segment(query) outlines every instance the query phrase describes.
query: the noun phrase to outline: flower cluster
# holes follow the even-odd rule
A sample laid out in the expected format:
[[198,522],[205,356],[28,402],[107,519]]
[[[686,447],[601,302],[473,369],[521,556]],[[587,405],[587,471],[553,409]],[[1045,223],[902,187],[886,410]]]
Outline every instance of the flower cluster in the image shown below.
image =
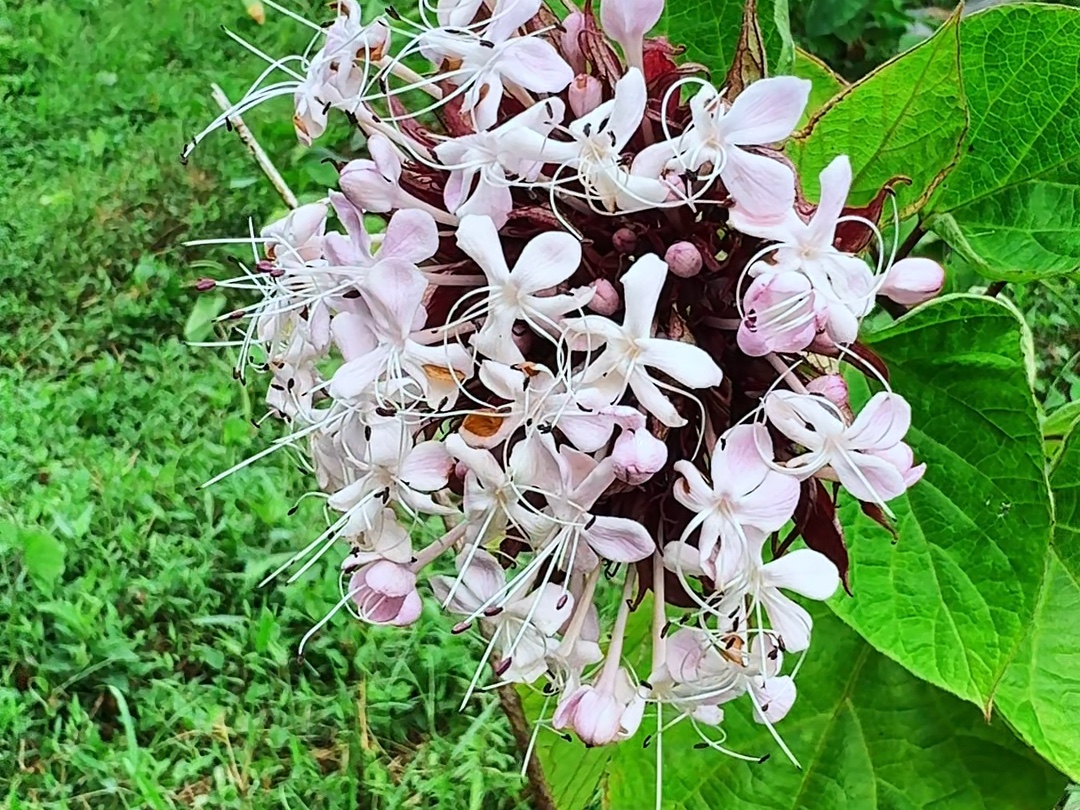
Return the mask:
[[[334,110],[366,136],[366,156],[339,165],[339,187],[251,237],[258,259],[240,278],[199,284],[258,291],[260,299],[228,316],[240,329],[240,369],[257,362],[271,374],[266,404],[292,431],[265,451],[306,443],[318,485],[337,520],[289,563],[306,570],[333,547],[345,547],[340,605],[365,623],[404,626],[418,620],[426,596],[457,616],[456,633],[480,625],[488,643],[474,683],[541,683],[554,706],[542,723],[598,746],[631,737],[649,710],[661,730],[686,719],[711,748],[745,758],[723,745],[724,705],[741,699],[771,732],[797,699],[791,658],[811,645],[812,617],[791,595],[827,600],[846,577],[847,560],[834,508],[841,488],[884,522],[888,504],[924,473],[905,441],[911,410],[889,387],[883,362],[857,341],[861,322],[881,295],[904,307],[933,297],[943,284],[939,265],[889,252],[877,227],[889,190],[863,208],[845,207],[853,172],[842,154],[820,173],[821,201],[810,204],[781,148],[805,110],[810,82],[791,77],[766,78],[718,91],[701,66],[676,61],[680,48],[647,34],[661,14],[661,0],[607,0],[560,20],[538,0],[440,0],[414,23],[395,14],[364,23],[355,0],[341,0],[305,55],[273,61],[231,115],[280,94],[294,97],[296,135],[305,144],[322,135]],[[876,392],[856,414],[844,380],[862,373]],[[628,632],[631,610],[652,591],[651,633]],[[415,527],[435,521],[446,527],[433,542],[414,548]]]

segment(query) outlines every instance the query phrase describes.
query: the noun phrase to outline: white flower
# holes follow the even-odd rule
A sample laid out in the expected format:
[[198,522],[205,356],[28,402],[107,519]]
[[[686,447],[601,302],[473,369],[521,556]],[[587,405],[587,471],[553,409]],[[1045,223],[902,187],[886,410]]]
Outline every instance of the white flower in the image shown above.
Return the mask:
[[[447,606],[450,611],[470,618],[484,614],[482,621],[493,629],[485,661],[494,649],[498,649],[505,659],[497,665],[496,674],[504,681],[530,683],[540,677],[547,669],[546,659],[559,645],[553,637],[573,612],[574,600],[572,595],[562,587],[549,583],[529,592],[525,583],[502,601],[501,608],[488,611],[486,606],[493,605],[505,589],[505,573],[494,557],[482,549],[470,555],[465,551],[457,557],[460,582]],[[431,586],[437,598],[446,601],[455,585],[451,577],[437,576],[431,578]]]
[[510,176],[534,182],[542,166],[538,161],[518,156],[513,149],[515,141],[531,134],[543,139],[563,120],[566,105],[558,98],[550,98],[532,106],[494,129],[445,141],[434,146],[436,156],[450,171],[444,190],[444,202],[448,210],[460,216],[472,214],[490,217],[498,229],[504,225],[513,206]]
[[385,505],[395,501],[415,513],[438,515],[455,511],[434,502],[432,494],[446,486],[452,462],[443,444],[436,441],[424,441],[416,444],[406,426],[396,419],[384,419],[370,425],[362,447],[353,449],[359,453],[353,460],[353,479],[329,497],[327,503],[331,508],[344,513],[347,520],[343,533],[352,535],[371,530],[375,527]]
[[806,276],[822,300],[818,302],[827,316],[826,331],[836,343],[850,343],[857,338],[860,318],[867,314],[873,306],[875,281],[869,266],[862,259],[836,249],[833,244],[836,230],[851,183],[851,167],[847,156],[839,156],[821,172],[821,201],[809,222],[805,222],[792,209],[780,223],[763,224],[755,214],[745,211],[738,205],[731,211],[730,220],[733,226],[745,233],[780,242],[773,252],[772,264],[758,263],[750,269],[750,274],[798,272]]
[[742,220],[732,222],[740,231],[747,222],[776,222],[790,212],[794,203],[795,178],[792,170],[779,160],[754,153],[745,148],[781,141],[790,135],[805,108],[811,83],[791,76],[757,80],[750,85],[729,105],[712,86],[706,85],[690,100],[691,125],[673,141],[656,144],[642,151],[634,161],[634,172],[656,176],[663,169],[681,174],[698,171],[707,165],[718,175],[743,214]]
[[[632,68],[616,83],[614,99],[601,104],[589,113],[569,124],[567,130],[573,141],[539,140],[527,131],[508,134],[516,153],[573,170],[585,188],[589,199],[598,201],[606,211],[633,211],[656,207],[668,198],[668,186],[657,179],[633,174],[623,165],[622,153],[633,135],[638,131],[644,114],[647,95],[644,77],[638,68]],[[566,179],[561,168],[554,176],[553,180]]]
[[427,316],[422,301],[428,283],[414,265],[402,259],[384,259],[371,269],[361,295],[369,310],[369,317],[348,313],[336,315],[335,323],[344,320],[354,327],[352,358],[338,369],[331,380],[330,393],[336,399],[347,401],[373,397],[383,400],[406,395],[426,401],[431,407],[443,407],[457,399],[460,382],[472,375],[472,362],[467,352],[457,343],[423,345],[416,334],[423,326]]
[[[746,553],[749,538],[760,538],[781,528],[792,516],[799,497],[799,484],[792,477],[773,470],[762,456],[763,451],[772,454],[772,444],[766,429],[763,425],[741,425],[731,429],[724,440],[713,449],[710,468],[712,484],[706,482],[698,469],[688,460],[677,461],[674,468],[683,478],[674,485],[673,492],[677,500],[697,515],[684,530],[683,541],[700,524],[701,530],[698,546],[699,567],[711,577],[725,579],[738,567]],[[720,564],[716,565],[713,560],[719,542]],[[672,555],[680,552],[676,544],[668,544]]]
[[570,294],[540,295],[568,279],[577,269],[581,260],[581,243],[570,234],[562,232],[543,233],[535,237],[526,245],[513,269],[508,268],[494,223],[488,217],[466,216],[461,221],[457,233],[458,246],[476,261],[488,280],[488,294],[484,307],[486,318],[480,330],[472,336],[471,343],[478,351],[495,360],[509,364],[520,363],[525,359],[513,338],[513,326],[518,321],[524,321],[536,332],[554,331],[561,316],[584,306],[593,295],[592,287],[581,287]]
[[537,13],[540,0],[508,0],[499,4],[498,9],[482,32],[473,33],[445,28],[436,28],[421,35],[420,49],[424,56],[437,65],[447,60],[457,66],[446,75],[448,79],[465,89],[462,110],[473,115],[477,131],[489,129],[496,121],[504,90],[504,83],[540,93],[554,93],[563,90],[573,78],[573,72],[549,43],[535,36],[516,37],[515,32]]
[[876,393],[849,426],[837,407],[821,396],[776,390],[767,397],[764,405],[766,417],[782,433],[807,449],[806,453],[788,460],[784,467],[801,479],[815,475],[836,479],[857,499],[884,506],[885,502],[900,495],[921,478],[925,466],[912,467],[911,451],[902,440],[910,427],[911,413],[909,404],[899,395],[889,392]]
[[614,403],[622,397],[629,387],[642,407],[669,427],[678,427],[687,423],[646,369],[653,368],[692,388],[707,388],[719,385],[723,373],[708,354],[698,347],[677,341],[652,337],[653,320],[661,289],[667,276],[667,266],[657,255],[649,254],[639,259],[621,279],[624,288],[625,314],[621,325],[601,316],[589,315],[566,321],[564,325],[576,348],[597,348],[604,344],[604,349],[579,376],[579,383],[599,392],[607,402]]

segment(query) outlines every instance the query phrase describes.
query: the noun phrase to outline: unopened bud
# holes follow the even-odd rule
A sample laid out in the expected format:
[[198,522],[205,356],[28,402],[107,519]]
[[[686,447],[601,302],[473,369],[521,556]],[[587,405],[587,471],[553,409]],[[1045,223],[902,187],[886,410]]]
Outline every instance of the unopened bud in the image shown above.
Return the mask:
[[887,272],[884,284],[880,290],[881,294],[900,304],[911,306],[927,301],[939,294],[944,283],[944,271],[941,265],[931,259],[918,257],[911,257],[896,261]]
[[616,477],[620,480],[635,486],[644,483],[665,466],[668,456],[667,446],[646,429],[632,431],[623,431],[616,442],[612,454],[612,460]]
[[682,278],[689,278],[698,274],[701,270],[703,261],[700,251],[690,242],[680,241],[671,245],[667,250],[664,258],[671,273]]
[[625,254],[630,254],[634,252],[637,246],[638,239],[636,234],[633,230],[623,227],[616,230],[612,236],[612,243],[615,250],[620,253]]
[[621,304],[619,295],[613,284],[607,280],[602,278],[593,281],[591,285],[594,290],[594,294],[587,306],[591,311],[604,316],[613,315],[619,308]]
[[599,106],[602,101],[602,84],[595,76],[584,74],[578,74],[570,85],[568,93],[570,107],[577,118],[582,117]]
[[806,384],[807,390],[822,396],[837,406],[846,413],[850,413],[849,394],[847,383],[840,374],[826,374],[812,380]]
[[568,64],[579,74],[585,69],[585,59],[580,42],[580,37],[586,26],[586,19],[584,13],[575,10],[565,18],[562,23],[563,32],[561,38],[561,43],[563,55]]

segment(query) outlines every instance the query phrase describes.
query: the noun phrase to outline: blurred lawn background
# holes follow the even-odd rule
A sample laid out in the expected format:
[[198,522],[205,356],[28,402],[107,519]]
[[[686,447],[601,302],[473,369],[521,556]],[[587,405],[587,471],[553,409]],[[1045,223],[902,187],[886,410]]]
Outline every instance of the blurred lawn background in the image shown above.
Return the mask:
[[[245,389],[232,379],[229,358],[214,350],[189,348],[184,338],[203,334],[216,299],[197,299],[190,283],[199,276],[227,274],[224,252],[181,247],[186,239],[242,234],[281,213],[281,204],[235,137],[221,131],[199,148],[186,168],[177,159],[181,145],[218,112],[208,97],[211,80],[236,99],[262,66],[220,31],[224,24],[271,54],[295,52],[307,42],[303,28],[274,14],[260,26],[239,0],[65,0],[0,0],[0,487],[0,808],[313,808],[525,809],[517,752],[493,694],[480,694],[462,714],[456,708],[475,663],[474,640],[453,635],[433,611],[409,633],[361,627],[343,615],[312,643],[302,664],[295,657],[296,642],[339,598],[331,564],[319,565],[293,587],[254,588],[265,573],[322,530],[324,517],[314,505],[289,511],[307,484],[292,459],[279,454],[203,492],[200,483],[263,447],[276,428],[254,429],[249,419],[262,414],[260,380]],[[902,0],[861,0],[847,21],[823,26],[812,1],[792,4],[803,41],[855,78],[934,24],[934,11],[913,13]],[[1040,389],[1051,407],[1080,392],[1076,367],[1078,294],[1062,284],[1034,286],[1019,299],[1035,327],[1040,359]],[[305,199],[321,196],[334,179],[323,149],[301,150],[292,137],[287,100],[245,116],[295,191]],[[316,20],[326,15],[315,2],[293,4]]]

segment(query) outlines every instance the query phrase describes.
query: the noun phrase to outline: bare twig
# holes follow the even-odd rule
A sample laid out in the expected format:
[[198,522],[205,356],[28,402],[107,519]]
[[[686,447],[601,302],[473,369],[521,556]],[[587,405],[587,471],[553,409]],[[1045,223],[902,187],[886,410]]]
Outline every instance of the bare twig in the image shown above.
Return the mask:
[[[254,157],[257,163],[287,206],[291,209],[297,208],[299,203],[296,197],[259,143],[238,114],[228,116],[228,121],[232,128]],[[223,111],[227,111],[233,106],[220,86],[215,83],[211,85],[213,99]]]
[[[523,755],[529,750],[532,733],[520,697],[514,684],[500,686],[497,691],[502,709],[508,720],[518,748]],[[556,810],[554,799],[547,784],[538,755],[534,750],[526,766],[527,780],[536,810]]]
[[921,223],[918,223],[897,250],[897,259],[906,258],[926,233]]

